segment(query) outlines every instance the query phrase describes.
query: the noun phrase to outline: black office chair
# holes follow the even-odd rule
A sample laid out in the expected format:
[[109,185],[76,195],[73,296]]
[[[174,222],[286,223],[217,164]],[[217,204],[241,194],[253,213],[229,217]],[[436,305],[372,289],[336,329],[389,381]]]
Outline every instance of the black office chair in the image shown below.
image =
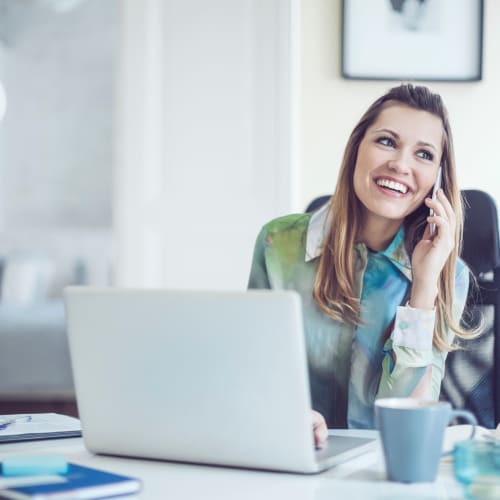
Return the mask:
[[477,339],[460,342],[464,349],[449,353],[446,364],[446,371],[442,386],[441,398],[450,401],[454,407],[470,409],[476,416],[480,424],[489,428],[495,427],[500,421],[500,250],[497,208],[493,199],[487,193],[477,190],[462,191],[465,203],[465,214],[462,258],[467,263],[477,280],[477,288],[471,283],[466,311],[462,321],[476,326],[482,318],[482,333]]
[[[469,409],[477,416],[479,424],[492,429],[500,422],[500,247],[497,209],[494,200],[486,192],[475,190],[463,190],[462,194],[465,202],[465,216],[462,258],[466,262],[477,279],[477,288],[471,284],[465,313],[463,319],[466,324],[473,326],[482,320],[482,333],[477,339],[461,342],[463,349],[450,353],[447,358],[445,375],[442,386],[441,399],[450,401],[454,407]],[[306,212],[313,212],[329,201],[331,195],[324,195],[314,199],[306,208]]]
[[307,213],[312,212],[318,209],[330,200],[331,196],[332,195],[323,195],[313,199],[308,205],[306,208],[305,212]]

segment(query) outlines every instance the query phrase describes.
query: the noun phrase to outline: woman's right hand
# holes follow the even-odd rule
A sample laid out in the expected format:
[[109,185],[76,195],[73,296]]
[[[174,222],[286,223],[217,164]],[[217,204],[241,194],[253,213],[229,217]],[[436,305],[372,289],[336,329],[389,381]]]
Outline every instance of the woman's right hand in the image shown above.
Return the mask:
[[439,189],[435,200],[426,197],[425,203],[427,207],[434,210],[434,215],[427,218],[428,222],[436,224],[437,232],[435,237],[430,236],[429,223],[424,232],[422,240],[416,245],[412,255],[412,287],[410,301],[412,307],[424,309],[434,309],[438,290],[438,280],[444,266],[455,246],[455,235],[456,217],[453,209],[443,190]]
[[314,439],[314,441],[316,448],[323,448],[326,444],[328,437],[328,430],[326,422],[323,416],[318,412],[314,410],[311,410],[312,416],[312,424]]

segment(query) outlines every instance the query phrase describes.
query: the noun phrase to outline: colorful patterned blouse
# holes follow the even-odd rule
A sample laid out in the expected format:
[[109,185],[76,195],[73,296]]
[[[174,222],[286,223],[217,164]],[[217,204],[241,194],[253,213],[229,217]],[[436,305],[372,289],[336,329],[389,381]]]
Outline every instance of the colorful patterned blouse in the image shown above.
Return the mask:
[[[324,416],[329,428],[374,428],[374,400],[379,397],[410,396],[438,399],[447,354],[432,347],[435,311],[400,306],[404,301],[411,283],[411,263],[404,246],[404,231],[402,227],[384,251],[374,252],[361,243],[355,245],[356,290],[361,302],[361,324],[357,327],[334,320],[323,314],[313,299],[312,291],[323,240],[326,233],[328,209],[328,204],[313,214],[291,215],[276,219],[265,225],[257,238],[248,288],[291,289],[298,291],[302,298],[312,402],[312,407]],[[455,298],[453,314],[457,323],[462,314],[467,294],[469,275],[465,265],[460,260],[457,264]],[[390,338],[383,344],[382,336],[395,315],[395,325]],[[449,331],[448,340],[453,341],[453,332]]]

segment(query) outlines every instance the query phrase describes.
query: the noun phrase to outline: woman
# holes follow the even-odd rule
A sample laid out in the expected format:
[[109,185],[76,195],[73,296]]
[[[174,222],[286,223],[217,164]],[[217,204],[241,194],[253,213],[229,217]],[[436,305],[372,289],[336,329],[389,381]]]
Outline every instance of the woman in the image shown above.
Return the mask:
[[[272,221],[264,226],[257,239],[248,288],[296,289],[302,296],[316,442],[320,444],[326,437],[325,419],[328,427],[374,428],[373,402],[377,397],[408,396],[438,399],[446,355],[451,348],[454,335],[468,336],[459,326],[467,295],[469,272],[458,256],[461,242],[463,222],[460,192],[457,184],[451,131],[446,110],[440,97],[425,87],[406,84],[394,88],[374,102],[362,117],[349,138],[340,170],[336,189],[330,203],[313,214],[290,215]],[[440,166],[442,171],[442,188],[430,199]],[[435,235],[431,236],[430,224],[436,225]]]

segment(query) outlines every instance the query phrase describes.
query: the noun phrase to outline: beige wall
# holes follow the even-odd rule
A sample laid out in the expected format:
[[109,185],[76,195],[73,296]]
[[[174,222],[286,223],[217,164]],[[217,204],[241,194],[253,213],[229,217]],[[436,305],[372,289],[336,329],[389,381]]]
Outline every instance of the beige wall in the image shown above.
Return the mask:
[[[301,8],[302,20],[302,71],[301,114],[302,132],[300,178],[300,200],[303,206],[316,195],[331,192],[334,186],[344,147],[350,132],[362,113],[371,102],[396,83],[388,81],[379,82],[348,80],[341,78],[341,0],[302,0]],[[485,0],[483,44],[483,80],[479,82],[451,83],[428,82],[429,86],[442,95],[448,108],[454,136],[459,180],[462,188],[476,188],[486,190],[493,194],[500,208],[500,79],[500,31],[497,26],[500,19],[500,2],[496,0]]]

